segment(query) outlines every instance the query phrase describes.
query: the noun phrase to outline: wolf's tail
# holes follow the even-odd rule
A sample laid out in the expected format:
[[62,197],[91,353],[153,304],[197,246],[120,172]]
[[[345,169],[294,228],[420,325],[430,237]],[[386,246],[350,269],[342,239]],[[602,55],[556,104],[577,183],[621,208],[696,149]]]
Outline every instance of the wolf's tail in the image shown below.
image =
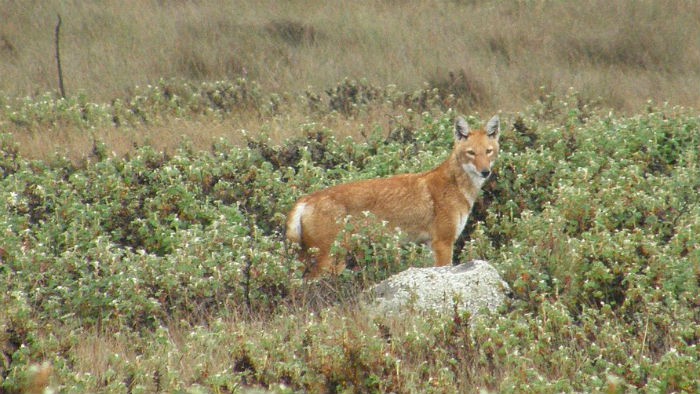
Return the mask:
[[302,241],[302,222],[301,222],[307,203],[301,202],[297,203],[289,214],[287,221],[286,236],[289,241],[294,242],[301,245]]

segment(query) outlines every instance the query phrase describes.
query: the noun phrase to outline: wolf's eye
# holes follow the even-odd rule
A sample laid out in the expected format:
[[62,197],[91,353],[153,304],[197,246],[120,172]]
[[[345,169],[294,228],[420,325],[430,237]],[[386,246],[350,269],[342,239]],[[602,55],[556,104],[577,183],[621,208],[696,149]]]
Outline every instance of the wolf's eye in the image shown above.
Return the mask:
[[493,149],[492,148],[489,148],[486,150],[486,154],[489,155],[493,153]]
[[471,156],[475,156],[475,151],[473,150],[468,150],[466,153]]

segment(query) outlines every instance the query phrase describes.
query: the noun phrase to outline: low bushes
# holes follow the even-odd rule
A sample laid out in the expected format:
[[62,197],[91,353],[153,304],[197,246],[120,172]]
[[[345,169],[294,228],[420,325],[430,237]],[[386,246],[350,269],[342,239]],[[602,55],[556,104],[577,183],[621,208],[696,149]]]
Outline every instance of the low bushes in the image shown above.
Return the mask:
[[[443,321],[413,311],[398,319],[367,320],[353,301],[356,290],[409,265],[430,263],[425,248],[398,246],[396,240],[367,228],[363,236],[376,242],[360,242],[345,256],[351,267],[343,276],[313,284],[301,281],[301,265],[283,239],[285,214],[299,196],[337,182],[431,169],[449,153],[454,113],[437,108],[422,115],[422,126],[399,135],[378,130],[364,141],[340,140],[322,127],[277,147],[264,138],[250,139],[244,148],[220,143],[203,153],[184,147],[169,156],[145,147],[126,158],[101,155],[99,143],[92,161],[77,165],[66,160],[28,161],[17,154],[10,137],[3,137],[0,158],[1,299],[0,330],[2,391],[16,391],[30,378],[29,365],[46,359],[55,367],[53,384],[64,392],[103,391],[232,392],[249,385],[282,391],[372,392],[533,391],[694,391],[698,389],[700,249],[695,239],[700,229],[699,117],[684,110],[662,107],[628,118],[601,112],[572,95],[564,98],[547,97],[521,113],[503,132],[501,156],[457,248],[457,259],[484,258],[496,265],[513,290],[512,299],[498,314],[484,316],[471,326],[466,315]],[[475,126],[482,122],[474,117],[467,119]]]

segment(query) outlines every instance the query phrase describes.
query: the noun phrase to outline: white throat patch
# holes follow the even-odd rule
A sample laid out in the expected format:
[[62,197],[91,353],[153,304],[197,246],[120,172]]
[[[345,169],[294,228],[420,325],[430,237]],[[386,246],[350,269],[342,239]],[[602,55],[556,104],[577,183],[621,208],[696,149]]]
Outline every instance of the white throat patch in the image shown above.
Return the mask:
[[469,163],[462,164],[462,168],[467,174],[474,185],[477,189],[481,189],[487,178],[484,178],[476,169],[473,164]]

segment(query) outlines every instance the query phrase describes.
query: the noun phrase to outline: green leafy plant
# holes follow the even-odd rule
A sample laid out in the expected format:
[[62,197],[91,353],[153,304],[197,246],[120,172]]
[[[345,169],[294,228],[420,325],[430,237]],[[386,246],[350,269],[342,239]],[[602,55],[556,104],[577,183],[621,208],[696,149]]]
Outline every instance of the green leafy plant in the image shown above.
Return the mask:
[[[403,242],[401,236],[369,217],[348,221],[333,253],[349,267],[341,276],[310,283],[302,280],[303,267],[283,235],[286,214],[299,196],[336,183],[434,168],[450,151],[454,113],[436,103],[413,119],[420,122],[393,133],[378,126],[360,140],[338,138],[324,125],[298,124],[299,136],[277,145],[261,133],[238,146],[221,141],[205,152],[186,146],[167,154],[145,146],[124,157],[107,154],[107,147],[96,142],[95,156],[78,165],[61,158],[44,161],[23,159],[10,135],[0,139],[0,304],[0,391],[21,392],[38,366],[47,361],[55,372],[50,384],[62,392],[155,391],[230,392],[251,387],[280,392],[472,392],[483,389],[502,392],[697,391],[699,323],[700,248],[695,240],[700,230],[700,121],[690,110],[661,106],[628,118],[608,113],[572,92],[567,97],[546,96],[516,116],[512,128],[504,127],[499,160],[458,244],[456,260],[486,259],[496,266],[512,290],[512,296],[499,311],[474,318],[456,313],[447,318],[409,310],[399,317],[370,317],[357,301],[363,288],[407,267],[431,264],[427,248]],[[74,122],[87,128],[102,122],[147,122],[162,117],[196,113],[213,119],[234,114],[241,105],[264,109],[267,102],[250,82],[234,81],[197,86],[164,81],[147,89],[143,98],[102,106],[81,102],[27,101],[16,115],[26,129]],[[389,90],[364,99],[374,88],[343,82],[343,89],[355,86],[359,93],[334,92],[354,108],[392,105],[402,96]],[[338,116],[320,107],[323,116]]]

